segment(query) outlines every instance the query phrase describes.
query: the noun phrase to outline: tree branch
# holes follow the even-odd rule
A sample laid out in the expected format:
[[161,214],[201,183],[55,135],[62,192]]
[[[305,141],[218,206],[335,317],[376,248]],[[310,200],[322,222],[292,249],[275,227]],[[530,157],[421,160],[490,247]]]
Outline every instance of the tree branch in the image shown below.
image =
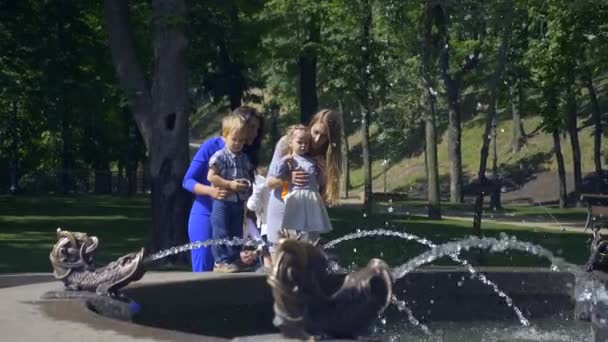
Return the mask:
[[104,16],[106,28],[108,33],[110,50],[120,85],[126,93],[136,120],[135,120],[148,148],[151,135],[149,121],[149,114],[152,110],[152,101],[148,83],[137,59],[131,34],[129,27],[129,9],[127,0],[105,0],[104,7]]

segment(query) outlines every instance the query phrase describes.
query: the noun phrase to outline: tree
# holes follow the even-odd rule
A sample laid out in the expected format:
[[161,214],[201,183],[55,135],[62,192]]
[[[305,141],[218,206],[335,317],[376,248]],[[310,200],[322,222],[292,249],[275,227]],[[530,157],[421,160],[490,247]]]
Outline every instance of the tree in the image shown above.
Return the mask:
[[372,201],[372,181],[371,162],[369,138],[369,129],[372,109],[371,104],[371,74],[370,65],[371,61],[372,25],[372,8],[369,0],[362,0],[361,9],[362,13],[361,22],[361,40],[360,44],[361,48],[361,59],[360,70],[363,74],[362,82],[358,89],[358,98],[361,108],[361,139],[363,160],[364,182],[364,210],[368,215],[372,213],[373,204]]
[[[476,38],[483,37],[484,27],[483,21],[476,22],[472,26],[475,31],[464,36],[474,37],[462,43],[465,50],[468,46],[473,51],[467,51],[460,66],[454,71],[451,65],[451,54],[458,58],[463,52],[458,50],[458,45],[451,36],[458,36],[457,30],[450,30],[450,20],[452,16],[449,11],[459,7],[474,12],[478,11],[476,4],[470,3],[453,6],[443,3],[436,15],[436,23],[441,39],[442,50],[440,57],[440,64],[441,76],[446,91],[448,107],[448,152],[450,163],[450,201],[455,204],[464,202],[461,144],[461,123],[460,94],[464,75],[478,65],[481,51],[478,46],[479,42]],[[474,17],[479,13],[474,13]]]
[[[264,10],[262,17],[267,23],[269,30],[264,40],[269,56],[266,61],[267,84],[276,93],[290,97],[294,94],[297,99],[300,122],[307,124],[317,110],[318,102],[317,75],[319,52],[324,44],[321,38],[323,20],[328,3],[309,0],[304,1],[286,0],[272,0],[265,3]],[[292,94],[294,88],[296,93]]]
[[513,153],[519,152],[526,143],[526,135],[522,119],[525,113],[526,97],[526,89],[530,86],[529,82],[530,74],[529,68],[525,61],[525,54],[528,48],[530,15],[529,10],[521,1],[516,7],[514,11],[512,38],[508,55],[508,61],[505,72],[505,79],[508,83],[508,97],[507,102],[510,102],[512,118],[512,132],[511,149]]
[[569,69],[566,79],[566,90],[565,94],[566,98],[566,124],[570,139],[572,151],[574,178],[574,199],[578,204],[579,200],[579,194],[581,193],[582,181],[581,156],[580,146],[578,137],[577,116],[577,105],[576,96],[574,88],[575,87],[574,80],[574,68],[572,65]]
[[587,89],[591,104],[592,110],[592,115],[594,126],[594,162],[596,177],[596,189],[601,189],[603,170],[602,172],[601,151],[602,127],[601,112],[596,90],[594,85],[592,72],[588,64],[584,64],[581,76],[584,85]]
[[592,116],[592,120],[594,127],[593,135],[594,139],[594,159],[596,189],[602,192],[602,167],[601,156],[602,124],[602,113],[597,96],[597,90],[594,81],[594,77],[599,71],[604,69],[608,60],[606,57],[606,51],[608,51],[608,26],[605,19],[608,14],[608,4],[600,1],[584,1],[574,6],[575,16],[572,21],[576,26],[580,28],[579,42],[582,46],[580,53],[579,68],[579,74],[583,85],[587,90],[591,107]]
[[481,222],[483,210],[483,201],[486,189],[488,188],[486,174],[487,159],[489,152],[490,135],[493,124],[495,128],[497,94],[503,71],[507,61],[507,54],[512,31],[511,28],[512,22],[513,4],[508,1],[502,6],[507,6],[503,9],[498,7],[497,19],[502,24],[499,26],[500,38],[500,44],[497,53],[493,73],[489,80],[488,89],[489,93],[488,102],[488,109],[486,117],[484,134],[482,140],[482,145],[480,153],[480,164],[477,177],[477,181],[481,187],[476,195],[474,211],[473,233],[477,235],[481,235]]
[[423,17],[421,44],[421,49],[422,59],[420,72],[422,85],[424,89],[425,117],[425,146],[426,169],[428,184],[428,216],[432,219],[441,219],[441,212],[437,154],[436,117],[435,100],[436,92],[433,88],[433,83],[431,79],[431,54],[432,27],[434,12],[439,9],[427,2],[425,6]]
[[152,20],[154,63],[151,84],[145,77],[146,73],[137,59],[129,23],[129,5],[127,1],[119,0],[105,0],[105,18],[111,52],[120,85],[129,101],[129,105],[145,143],[149,157],[149,167],[152,190],[151,202],[152,210],[152,221],[150,253],[187,241],[186,225],[191,198],[181,187],[182,178],[185,173],[189,159],[188,148],[188,67],[186,61],[186,50],[188,41],[185,35],[185,27],[187,12],[185,0],[166,1],[152,0]]
[[260,58],[264,58],[259,48],[265,29],[263,21],[256,19],[263,7],[262,2],[252,1],[227,0],[225,1],[193,2],[189,3],[188,28],[193,33],[190,38],[189,61],[194,86],[213,96],[214,102],[221,103],[227,98],[230,108],[233,109],[240,106],[246,94],[254,87],[261,87]]
[[348,153],[349,149],[348,141],[348,137],[346,133],[345,121],[344,116],[345,117],[344,107],[343,106],[342,101],[339,101],[339,106],[338,106],[340,122],[341,147],[342,159],[342,182],[341,186],[342,192],[341,196],[345,199],[349,197],[350,176],[349,163]]

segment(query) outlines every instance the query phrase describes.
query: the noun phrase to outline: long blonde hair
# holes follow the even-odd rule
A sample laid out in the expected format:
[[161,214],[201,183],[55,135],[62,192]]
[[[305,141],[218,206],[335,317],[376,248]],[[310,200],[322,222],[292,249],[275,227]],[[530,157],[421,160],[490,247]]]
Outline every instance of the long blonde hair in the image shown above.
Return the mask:
[[325,153],[325,186],[323,195],[325,200],[330,206],[336,204],[339,198],[340,184],[340,179],[342,172],[341,137],[340,134],[341,128],[338,113],[329,109],[322,109],[313,116],[308,127],[311,128],[319,122],[324,123],[327,127],[327,135],[328,137],[326,145],[320,150]]

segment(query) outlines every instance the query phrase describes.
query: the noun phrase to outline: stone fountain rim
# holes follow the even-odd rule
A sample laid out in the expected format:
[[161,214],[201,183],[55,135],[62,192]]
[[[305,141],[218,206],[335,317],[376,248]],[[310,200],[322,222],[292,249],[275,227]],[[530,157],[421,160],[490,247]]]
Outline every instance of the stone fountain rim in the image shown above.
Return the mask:
[[[60,300],[45,300],[40,298],[45,292],[61,289],[62,284],[54,279],[51,273],[29,273],[25,274],[10,274],[0,275],[0,312],[0,316],[15,318],[0,321],[0,330],[7,332],[5,336],[30,340],[24,335],[29,335],[31,340],[51,336],[63,341],[82,341],[83,335],[98,338],[116,338],[117,336],[126,341],[148,338],[166,340],[227,341],[225,338],[198,335],[145,326],[113,319],[97,314],[87,308],[82,299]],[[253,273],[227,274],[180,272],[147,272],[143,279],[128,286],[125,290],[137,291],[137,288],[145,288],[162,285],[219,280],[229,281],[246,278],[262,278],[266,275]],[[482,267],[477,270],[484,273],[521,274],[532,274],[537,275],[563,273],[569,272],[553,272],[546,268],[528,267]],[[422,274],[454,272],[467,273],[462,267],[450,266],[429,266],[413,272]],[[23,330],[24,325],[32,328]],[[56,324],[59,320],[63,324]]]

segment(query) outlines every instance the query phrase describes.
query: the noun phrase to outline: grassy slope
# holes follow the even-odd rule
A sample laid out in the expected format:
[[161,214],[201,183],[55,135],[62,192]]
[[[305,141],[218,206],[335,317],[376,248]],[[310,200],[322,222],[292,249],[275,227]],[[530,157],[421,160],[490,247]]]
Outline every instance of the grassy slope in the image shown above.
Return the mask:
[[[557,170],[552,153],[553,143],[552,138],[549,134],[541,132],[528,139],[527,145],[518,153],[512,153],[510,145],[512,130],[512,121],[508,115],[504,114],[499,117],[497,140],[497,147],[499,158],[499,164],[504,164],[508,167],[519,167],[520,163],[524,165],[534,164],[537,170]],[[387,171],[387,190],[407,191],[412,186],[419,182],[425,182],[424,155],[421,154],[413,158],[406,158],[391,163]],[[480,144],[483,131],[483,118],[479,116],[464,124],[462,134],[462,148],[463,168],[466,176],[473,177],[479,165]],[[593,145],[593,127],[587,127],[579,131],[579,137],[582,154],[582,167],[583,173],[593,172],[594,166],[592,157]],[[438,147],[439,172],[441,181],[448,182],[447,132],[442,138]],[[379,191],[383,188],[382,159],[375,157],[372,170],[374,179],[374,189]],[[565,135],[562,145],[567,171],[572,173],[572,153],[568,137]],[[351,184],[355,190],[360,190],[363,180],[363,168],[351,169]],[[526,133],[530,133],[541,123],[541,119],[538,115],[525,118],[524,125]],[[602,145],[603,152],[608,146],[608,142],[603,138]],[[354,144],[358,143],[358,138],[352,136],[350,140]],[[579,127],[584,121],[580,120]],[[492,164],[488,160],[488,167]]]

